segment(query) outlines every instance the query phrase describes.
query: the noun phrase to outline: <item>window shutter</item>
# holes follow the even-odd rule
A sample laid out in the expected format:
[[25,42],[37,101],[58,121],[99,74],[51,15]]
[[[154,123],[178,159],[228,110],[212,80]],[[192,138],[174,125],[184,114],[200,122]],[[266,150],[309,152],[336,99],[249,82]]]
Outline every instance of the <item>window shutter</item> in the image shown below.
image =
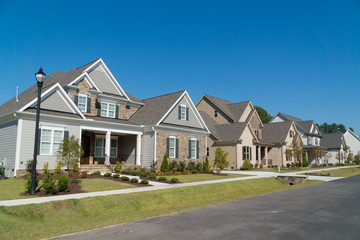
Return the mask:
[[64,139],[67,139],[69,136],[69,131],[64,131]]
[[199,141],[196,141],[196,150],[197,148],[196,153],[196,158],[199,159]]
[[91,113],[91,98],[88,97],[87,100],[87,113]]
[[178,119],[181,120],[181,106],[178,106]]
[[249,147],[250,155],[250,162],[252,159],[252,149],[253,148]]
[[188,140],[188,144],[189,152],[188,150],[189,154],[188,158],[191,158],[191,140]]
[[40,155],[40,151],[41,139],[41,135],[42,129],[39,129],[38,134],[37,149],[37,155]]
[[167,138],[166,148],[166,152],[168,158],[169,156],[169,138]]
[[115,118],[118,119],[119,117],[119,107],[117,104],[116,107]]
[[245,160],[245,147],[242,147],[243,156],[243,160]]
[[179,145],[179,141],[180,140],[176,139],[176,158],[178,158],[178,153]]
[[97,115],[98,116],[102,115],[101,114],[101,106],[99,101],[97,99],[96,101]]
[[189,109],[190,108],[186,107],[186,120],[189,121]]
[[77,107],[78,105],[78,95],[75,95],[74,98],[74,102]]

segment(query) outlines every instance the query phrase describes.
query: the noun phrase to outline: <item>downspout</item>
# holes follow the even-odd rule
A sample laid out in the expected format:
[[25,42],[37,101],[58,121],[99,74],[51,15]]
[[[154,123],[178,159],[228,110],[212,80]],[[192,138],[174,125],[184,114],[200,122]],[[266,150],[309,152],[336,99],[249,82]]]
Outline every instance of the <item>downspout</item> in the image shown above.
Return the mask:
[[153,158],[154,156],[153,162],[156,163],[156,148],[157,140],[156,142],[157,138],[157,133],[154,127],[152,127],[152,129],[154,132],[154,149]]
[[283,145],[281,147],[281,156],[282,166],[284,166],[284,162],[283,159],[284,161],[284,156]]

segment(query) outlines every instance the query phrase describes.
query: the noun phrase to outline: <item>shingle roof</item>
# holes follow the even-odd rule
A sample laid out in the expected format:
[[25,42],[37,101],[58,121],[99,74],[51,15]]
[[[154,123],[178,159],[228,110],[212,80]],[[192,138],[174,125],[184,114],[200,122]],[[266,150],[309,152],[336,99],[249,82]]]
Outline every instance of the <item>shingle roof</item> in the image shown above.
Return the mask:
[[[295,122],[297,128],[302,128],[305,132],[310,133],[312,133],[311,130],[312,124],[313,126],[314,121],[310,120],[308,121],[301,121]],[[314,128],[313,132],[316,130]]]
[[261,142],[268,143],[280,143],[285,142],[288,133],[292,124],[292,122],[278,122],[276,123],[268,123],[264,124],[264,126],[262,130],[262,138]]
[[322,139],[320,142],[320,146],[325,149],[340,149],[342,144],[343,144],[346,149],[346,144],[343,138],[343,134],[341,133],[323,133],[322,135]]
[[185,91],[183,91],[185,90],[177,92],[168,94],[147,99],[142,100],[142,102],[146,104],[140,108],[130,119],[130,121],[139,124],[149,125],[153,125],[157,124],[160,120],[166,113],[175,103]]

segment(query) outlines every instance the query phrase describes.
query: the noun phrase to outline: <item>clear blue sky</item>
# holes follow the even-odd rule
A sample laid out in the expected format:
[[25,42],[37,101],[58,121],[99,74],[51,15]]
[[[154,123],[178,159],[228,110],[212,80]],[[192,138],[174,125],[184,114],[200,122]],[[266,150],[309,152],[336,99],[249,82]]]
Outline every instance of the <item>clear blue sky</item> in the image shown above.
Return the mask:
[[347,127],[352,127],[360,135],[360,1],[250,1],[246,2],[236,1],[104,1],[18,1],[0,0],[0,68],[1,76],[0,105],[13,97],[17,86],[23,91],[35,83],[34,74],[42,65],[48,75],[57,70],[68,71],[100,57],[104,60],[125,91],[142,99],[186,89],[195,103],[204,93],[236,102],[250,100],[273,115],[280,112],[320,123],[342,123]]

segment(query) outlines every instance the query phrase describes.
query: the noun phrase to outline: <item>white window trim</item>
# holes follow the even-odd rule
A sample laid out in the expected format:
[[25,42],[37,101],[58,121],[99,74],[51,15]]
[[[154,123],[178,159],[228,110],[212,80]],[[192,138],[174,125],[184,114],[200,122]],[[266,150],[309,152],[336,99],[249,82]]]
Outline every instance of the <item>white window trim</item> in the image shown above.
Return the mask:
[[[62,141],[64,138],[64,132],[65,132],[64,128],[50,127],[42,127],[38,130],[40,130],[40,146],[38,155],[47,156],[51,156],[56,154],[56,151],[54,154],[53,149],[54,141],[53,136],[54,138],[54,132],[55,130],[60,131],[62,131]],[[42,154],[42,136],[42,130],[51,130],[51,134],[50,149],[50,153],[48,154]]]
[[[116,114],[116,105],[117,104],[113,103],[103,101],[100,103],[101,107],[100,112],[100,116],[104,117],[115,118]],[[109,116],[110,108],[109,106],[112,105],[114,106],[114,116]],[[104,116],[102,115],[102,111],[105,110],[106,110],[106,115]],[[102,108],[103,105],[101,104],[106,104],[107,106],[107,108],[105,109]]]
[[[244,159],[242,160],[249,159],[251,162],[250,157],[250,146],[244,146],[243,150],[244,148],[244,153],[243,156],[244,154]],[[248,154],[248,158],[247,156]]]
[[[83,112],[87,112],[87,104],[88,98],[87,94],[78,94],[78,108]],[[84,111],[80,109],[79,105],[80,103],[80,97],[85,97],[85,110]]]
[[[187,106],[183,104],[181,104],[180,107],[181,107],[180,118],[182,120],[186,120],[187,118],[187,109],[186,111],[187,107]],[[183,109],[184,111],[184,119],[183,116]]]
[[[191,154],[195,153],[194,154],[194,157],[191,156],[191,159],[196,159],[197,153],[197,140],[198,139],[194,138],[189,139],[191,140],[191,145],[190,143],[191,150]],[[192,147],[192,142],[195,142],[194,150]]]
[[[169,136],[169,154],[169,158],[176,158],[176,137],[174,136]],[[170,154],[171,145],[170,141],[172,141],[170,139],[174,139],[174,144],[173,148],[174,150],[174,154],[172,157]]]
[[[105,156],[105,140],[106,136],[102,135],[95,135],[95,141],[94,152],[94,157],[97,158],[104,158]],[[98,138],[102,139],[103,146],[102,148],[104,149],[102,153],[104,155],[100,156],[96,156],[95,153],[96,155],[96,139],[98,139]],[[117,140],[116,141],[116,155],[114,156],[110,156],[110,158],[117,158],[118,156],[118,136],[111,136],[111,140]],[[111,141],[110,142],[110,155],[111,153]]]

